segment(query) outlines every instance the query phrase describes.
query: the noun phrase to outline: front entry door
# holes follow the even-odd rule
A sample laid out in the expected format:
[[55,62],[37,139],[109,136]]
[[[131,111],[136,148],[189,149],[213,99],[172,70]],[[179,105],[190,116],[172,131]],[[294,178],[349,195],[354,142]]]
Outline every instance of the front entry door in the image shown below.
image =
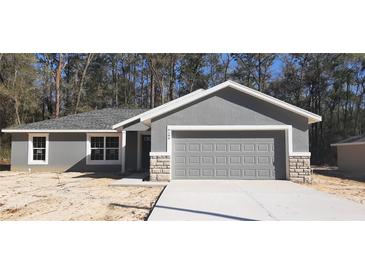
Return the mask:
[[151,150],[151,136],[149,135],[142,135],[142,170],[149,170],[150,164],[150,158],[149,154]]

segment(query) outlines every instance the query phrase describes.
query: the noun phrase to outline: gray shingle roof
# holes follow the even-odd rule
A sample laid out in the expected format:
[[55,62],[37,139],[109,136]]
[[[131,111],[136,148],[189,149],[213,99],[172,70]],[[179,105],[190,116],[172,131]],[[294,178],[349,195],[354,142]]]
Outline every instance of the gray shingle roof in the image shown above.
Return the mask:
[[343,143],[350,143],[365,142],[365,134],[362,135],[354,136],[341,141],[337,142],[338,144]]
[[25,129],[35,130],[33,129],[51,130],[55,129],[60,130],[73,130],[80,129],[85,130],[89,129],[96,130],[101,130],[106,129],[111,130],[113,125],[147,111],[149,109],[134,109],[112,108],[107,108],[83,113],[65,116],[57,119],[46,120],[22,125],[8,129]]

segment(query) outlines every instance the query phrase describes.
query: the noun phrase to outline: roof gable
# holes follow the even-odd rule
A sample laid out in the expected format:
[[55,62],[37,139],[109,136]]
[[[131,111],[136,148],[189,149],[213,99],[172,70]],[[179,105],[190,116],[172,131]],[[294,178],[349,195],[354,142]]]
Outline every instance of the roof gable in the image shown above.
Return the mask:
[[149,110],[142,113],[129,119],[120,122],[120,123],[113,125],[113,129],[115,129],[124,126],[133,122],[137,120],[138,119],[140,119],[142,122],[142,118],[141,120],[142,115],[146,115],[151,114],[157,111],[161,110],[166,107],[172,106],[172,105],[177,103],[183,100],[187,99],[193,95],[197,92],[203,91],[205,89],[199,89],[195,91],[186,95],[182,96],[164,104]]
[[121,123],[114,125],[113,128],[117,128],[122,126],[126,124],[126,122],[131,122],[137,119],[146,124],[150,124],[152,119],[157,117],[161,115],[205,97],[225,88],[230,87],[236,90],[272,104],[307,118],[309,124],[313,123],[320,122],[322,118],[318,115],[280,100],[253,89],[247,87],[230,80],[227,81],[206,90],[202,89],[198,90],[174,100],[151,110],[143,113],[139,115]]

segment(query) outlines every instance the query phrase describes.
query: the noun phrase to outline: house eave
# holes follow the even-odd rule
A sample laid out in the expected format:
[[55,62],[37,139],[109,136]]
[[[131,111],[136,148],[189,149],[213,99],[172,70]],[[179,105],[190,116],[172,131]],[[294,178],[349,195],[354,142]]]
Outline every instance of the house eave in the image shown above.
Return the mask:
[[333,147],[341,146],[345,146],[358,145],[365,145],[365,142],[354,142],[350,143],[336,143],[329,145]]
[[131,123],[135,121],[138,121],[139,122],[140,115],[136,115],[138,116],[135,116],[112,126],[113,130],[119,129],[124,127],[126,125]]
[[118,132],[118,130],[102,129],[3,129],[2,132],[5,133],[90,133],[88,132],[93,133],[98,132],[103,133],[114,132]]

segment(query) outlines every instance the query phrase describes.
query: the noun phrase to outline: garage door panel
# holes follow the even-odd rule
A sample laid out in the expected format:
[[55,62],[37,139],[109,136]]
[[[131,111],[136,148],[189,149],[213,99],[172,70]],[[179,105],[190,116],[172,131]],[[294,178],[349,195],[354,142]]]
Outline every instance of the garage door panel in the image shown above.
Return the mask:
[[178,164],[185,164],[186,162],[186,157],[184,156],[175,156],[175,163]]
[[257,161],[257,164],[262,165],[268,165],[272,163],[271,158],[273,157],[269,156],[258,156],[256,157]]
[[242,151],[241,146],[241,144],[230,144],[229,147],[229,152],[240,152]]
[[257,170],[256,171],[256,175],[258,179],[267,178],[265,179],[271,178],[271,170],[269,169],[259,169]]
[[216,177],[227,177],[228,174],[227,169],[223,169],[217,168],[216,167],[215,172]]
[[225,156],[216,156],[215,159],[215,164],[220,165],[226,165],[227,163],[227,157]]
[[271,146],[271,152],[275,152],[275,145],[273,144],[271,144],[270,148]]
[[256,157],[254,156],[243,156],[243,161],[244,165],[252,165],[256,163]]
[[241,165],[242,163],[242,157],[240,156],[230,156],[229,159],[229,164],[232,165]]
[[200,165],[201,163],[200,158],[202,157],[198,156],[191,156],[187,158],[189,159],[189,165]]
[[200,169],[189,168],[188,171],[189,176],[197,177],[200,176]]
[[243,175],[244,177],[248,177],[255,178],[256,176],[256,170],[252,169],[246,169],[244,170],[243,171]]
[[186,170],[184,169],[175,168],[174,173],[175,177],[182,177],[186,176]]
[[212,168],[208,169],[204,168],[202,168],[202,176],[207,177],[213,177],[214,175],[214,169]]
[[243,147],[243,151],[246,152],[254,152],[255,150],[255,145],[253,144],[246,144],[242,145]]
[[212,144],[202,144],[202,152],[213,152],[214,150],[214,145]]
[[256,147],[257,148],[257,152],[268,152],[271,150],[269,149],[271,144],[267,143],[262,143],[264,144],[257,144]]
[[195,143],[191,143],[193,144],[188,144],[188,152],[193,152],[191,153],[197,152],[201,152],[201,144]]
[[227,145],[225,144],[216,144],[215,147],[215,152],[227,152]]
[[268,132],[177,132],[173,132],[172,147],[172,175],[173,179],[279,179],[285,179],[285,137],[283,132],[275,131]]
[[271,170],[271,176],[269,177],[274,178],[275,178],[275,173],[276,173],[275,169],[273,170]]
[[235,177],[240,178],[242,175],[242,170],[240,169],[230,169],[230,175],[231,177]]
[[202,156],[202,165],[213,165],[214,163],[214,157],[212,156]]
[[185,152],[186,150],[186,146],[185,144],[177,143],[176,142],[174,149],[175,152]]

